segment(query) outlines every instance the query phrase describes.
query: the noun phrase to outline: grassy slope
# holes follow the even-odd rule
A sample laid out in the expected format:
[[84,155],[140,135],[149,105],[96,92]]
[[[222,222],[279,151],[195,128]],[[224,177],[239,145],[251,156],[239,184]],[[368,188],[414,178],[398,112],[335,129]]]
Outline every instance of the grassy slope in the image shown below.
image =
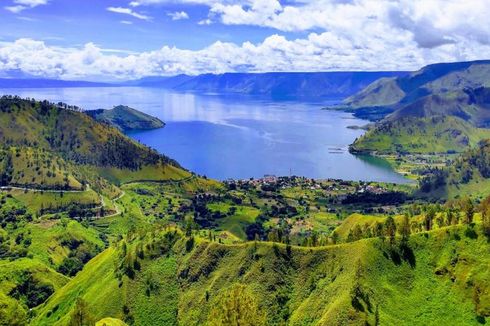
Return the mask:
[[478,143],[481,139],[490,138],[490,129],[485,129],[475,128],[470,124],[458,118],[450,117],[439,117],[437,118],[407,118],[400,120],[379,124],[355,141],[352,145],[352,150],[363,152],[393,153],[398,152],[423,153],[445,153],[449,151],[461,152]]
[[28,251],[37,258],[49,265],[57,266],[69,255],[70,250],[60,242],[64,239],[72,239],[81,242],[90,243],[103,249],[104,244],[93,229],[87,228],[75,221],[66,220],[62,222],[58,220],[44,221],[36,223],[29,223],[26,227],[32,239],[32,243]]
[[384,222],[385,218],[381,216],[363,215],[355,213],[349,216],[344,220],[342,222],[335,230],[341,240],[346,240],[350,231],[354,229],[354,227],[358,225],[361,227],[367,226],[371,227],[377,222]]
[[401,88],[397,85],[396,78],[380,78],[380,79],[367,86],[366,88],[344,100],[343,103],[351,108],[355,108],[377,106],[391,105],[395,104],[402,99],[406,95]]
[[[24,319],[27,312],[28,308],[19,301],[9,296],[9,293],[14,290],[17,286],[21,284],[23,275],[30,275],[40,284],[51,286],[55,291],[61,289],[70,279],[59,273],[37,259],[22,258],[14,261],[0,261],[0,324],[5,325],[12,323],[15,318],[19,318],[19,321]],[[2,318],[8,319],[11,321],[2,320]]]
[[117,184],[122,184],[130,182],[143,181],[154,181],[177,180],[188,178],[191,176],[191,173],[176,167],[170,165],[158,163],[154,165],[147,165],[143,166],[138,170],[132,170],[107,167],[98,168],[99,173],[108,180]]
[[[363,324],[367,320],[373,325],[377,306],[381,324],[411,325],[416,324],[442,324],[477,325],[476,314],[490,314],[488,276],[489,244],[481,234],[475,239],[465,237],[463,227],[451,227],[412,236],[410,244],[415,256],[411,264],[406,261],[393,258],[387,244],[383,245],[379,239],[367,239],[348,244],[317,248],[293,247],[290,254],[284,245],[266,243],[235,245],[222,245],[200,241],[190,253],[185,252],[183,241],[178,241],[172,254],[143,262],[142,269],[134,280],[126,281],[120,289],[114,276],[114,262],[118,258],[113,248],[106,250],[87,265],[85,269],[49,300],[47,304],[39,309],[40,315],[34,324],[53,324],[69,312],[78,293],[86,299],[97,318],[110,317],[122,318],[121,301],[127,302],[136,324],[146,325],[157,319],[163,324],[174,324],[176,319],[183,325],[200,325],[207,321],[210,310],[218,304],[221,296],[234,284],[240,283],[249,288],[271,325],[286,320],[289,325],[321,324]],[[145,279],[149,273],[162,285],[147,298],[145,292]],[[357,310],[352,303],[353,297],[358,299]],[[57,306],[57,310],[47,317],[47,313]],[[357,295],[353,295],[353,288],[358,288]]]
[[[113,182],[122,183],[137,180],[155,180],[176,179],[188,176],[188,172],[181,169],[176,162],[127,137],[115,128],[97,122],[85,114],[53,105],[49,103],[2,97],[0,101],[0,132],[1,146],[27,147],[36,148],[38,152],[46,151],[51,153],[44,156],[53,156],[53,160],[60,161],[62,166],[65,161],[77,164],[73,166],[75,171],[59,171],[56,176],[69,172],[68,180],[73,186],[77,186],[75,179],[82,179],[94,184],[94,188],[108,188],[95,176],[99,173]],[[16,167],[22,174],[22,165],[25,160],[21,159]],[[2,173],[3,161],[0,156],[0,174]],[[34,183],[39,184],[44,180],[39,177]],[[24,172],[25,177],[31,177],[32,173]],[[55,179],[51,184],[59,181]]]
[[79,273],[64,287],[53,295],[45,305],[39,307],[40,318],[35,319],[32,324],[37,325],[66,325],[69,319],[69,314],[67,314],[73,307],[78,295],[89,302],[94,315],[102,317],[116,317],[120,315],[122,310],[123,292],[118,285],[118,281],[114,275],[115,258],[117,259],[114,248],[109,248],[94,258],[85,266],[83,271]]
[[[242,240],[246,240],[246,235],[244,231],[247,225],[254,223],[256,219],[260,213],[260,210],[252,207],[242,206],[236,206],[236,211],[233,215],[225,217],[219,220],[219,227],[217,228],[231,233],[233,235]],[[227,213],[232,205],[224,203],[211,203],[213,204],[208,204],[208,208],[212,211],[220,211],[223,215]]]
[[100,205],[100,200],[98,195],[92,190],[82,192],[66,193],[61,194],[60,192],[35,192],[15,189],[7,192],[26,205],[33,213],[38,213],[41,208],[45,208],[62,209],[66,208],[69,204],[74,203],[81,206],[86,205],[90,206],[93,205]]
[[64,188],[79,190],[83,189],[82,184],[75,178],[70,171],[74,168],[60,157],[50,152],[45,151],[29,147],[12,147],[6,150],[3,150],[0,156],[5,155],[9,155],[11,162],[10,166],[12,169],[12,178],[9,184],[16,185],[22,185],[35,187],[40,185],[45,189],[53,188],[57,189]]

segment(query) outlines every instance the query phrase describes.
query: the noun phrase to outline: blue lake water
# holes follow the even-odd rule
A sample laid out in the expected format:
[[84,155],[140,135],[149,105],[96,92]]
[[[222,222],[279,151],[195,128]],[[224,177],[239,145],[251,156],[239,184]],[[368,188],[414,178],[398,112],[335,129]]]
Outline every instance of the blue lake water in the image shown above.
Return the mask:
[[392,170],[386,161],[377,158],[353,156],[346,148],[364,131],[346,128],[352,125],[363,125],[368,122],[353,117],[349,113],[321,110],[325,105],[334,103],[339,100],[312,102],[289,100],[275,100],[252,97],[186,93],[180,93],[162,89],[133,87],[113,87],[109,88],[50,88],[28,89],[0,89],[0,94],[9,94],[77,105],[85,109],[110,108],[121,103],[162,119],[167,125],[162,129],[132,132],[128,135],[177,160],[182,166],[199,174],[218,179],[261,177],[266,174],[281,175],[298,175],[314,178],[336,178],[350,180],[364,180],[390,182],[407,182],[404,178]]

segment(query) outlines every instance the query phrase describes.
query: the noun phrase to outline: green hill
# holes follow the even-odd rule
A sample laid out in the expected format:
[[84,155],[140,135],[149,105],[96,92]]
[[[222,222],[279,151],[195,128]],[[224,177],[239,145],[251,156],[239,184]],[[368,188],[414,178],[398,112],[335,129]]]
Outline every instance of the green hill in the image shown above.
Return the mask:
[[89,164],[99,166],[110,166],[120,168],[137,169],[146,164],[154,164],[160,161],[177,165],[175,162],[140,144],[130,139],[114,128],[97,122],[83,113],[69,108],[62,103],[56,105],[45,101],[41,102],[5,96],[0,99],[0,134],[3,146],[28,146],[52,151],[61,155],[64,159],[73,161],[79,164]]
[[447,197],[451,198],[468,196],[481,199],[488,195],[488,190],[490,186],[490,140],[483,140],[477,145],[460,155],[448,166],[443,169],[435,169],[430,171],[422,181],[422,193],[437,197]]
[[103,122],[114,126],[123,131],[163,128],[165,124],[161,120],[134,109],[127,106],[120,105],[106,111],[105,109],[83,111],[88,115],[100,122]]
[[[472,325],[485,324],[490,316],[490,278],[489,205],[468,208],[447,203],[444,208],[411,196],[414,187],[336,180],[314,180],[298,177],[280,177],[275,181],[245,180],[226,183],[200,178],[181,168],[177,163],[130,139],[113,127],[96,121],[77,109],[66,105],[3,96],[0,101],[0,325],[330,325],[412,325],[443,324]],[[373,147],[399,151],[401,147],[422,151],[457,150],[477,143],[487,130],[474,127],[475,120],[441,115],[439,107],[425,107],[418,115],[387,120],[377,126],[392,124],[389,133],[399,142],[394,145],[380,132],[369,131],[365,136],[380,140]],[[454,162],[451,174],[460,196],[472,191],[460,186],[471,171],[467,184],[480,182],[489,176],[489,144],[481,143],[479,147]],[[483,113],[485,93],[467,93]],[[443,145],[431,144],[431,138],[435,133]],[[432,208],[439,210],[428,218]]]
[[[0,153],[0,174],[3,185],[27,185],[31,187],[81,189],[81,185],[88,183],[95,188],[111,188],[100,176],[114,183],[145,179],[164,180],[189,176],[176,162],[129,138],[116,128],[96,121],[76,108],[62,103],[54,104],[45,101],[41,102],[16,97],[4,96],[0,100],[0,147],[3,148]],[[125,108],[121,108],[116,111],[130,112]],[[147,177],[154,174],[155,178]]]
[[355,152],[402,153],[431,153],[462,152],[488,136],[488,131],[480,128],[490,128],[490,61],[458,62],[457,63],[429,65],[414,73],[404,76],[379,80],[344,101],[347,108],[359,117],[376,121],[365,135],[355,141],[351,148]]
[[[462,227],[451,227],[413,236],[410,242],[411,254],[404,258],[379,239],[371,239],[335,246],[315,248],[288,247],[282,244],[262,243],[229,246],[200,240],[189,250],[189,240],[174,232],[153,235],[142,240],[109,248],[88,264],[85,269],[59,291],[44,305],[38,308],[38,314],[33,325],[63,325],[74,308],[78,296],[84,299],[94,318],[114,317],[139,325],[163,324],[198,325],[216,325],[235,316],[242,319],[244,325],[286,324],[291,325],[320,324],[347,324],[358,325],[393,324],[404,325],[442,323],[476,326],[484,315],[490,314],[490,290],[488,282],[489,244],[480,232],[476,239],[466,237]],[[127,266],[132,268],[129,277]],[[131,267],[138,261],[137,268]]]
[[420,70],[404,76],[379,79],[361,91],[344,100],[345,105],[352,108],[380,107],[391,106],[394,111],[397,103],[407,104],[427,95],[443,93],[460,90],[467,88],[477,88],[482,86],[486,87],[490,86],[490,61],[481,60],[481,61],[446,63],[440,63],[426,66]]
[[475,145],[481,140],[486,138],[490,138],[490,129],[476,128],[470,123],[460,118],[452,116],[446,116],[441,114],[428,117],[418,117],[388,118],[376,124],[363,135],[354,141],[350,148],[351,152],[359,153],[451,153],[462,152]]

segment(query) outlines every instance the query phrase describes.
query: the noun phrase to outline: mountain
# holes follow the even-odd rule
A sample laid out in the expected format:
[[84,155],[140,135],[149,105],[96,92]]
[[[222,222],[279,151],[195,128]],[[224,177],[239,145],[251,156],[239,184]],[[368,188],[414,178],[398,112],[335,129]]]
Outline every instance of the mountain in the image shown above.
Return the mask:
[[180,91],[194,91],[208,93],[228,93],[254,95],[265,95],[275,97],[319,98],[324,97],[343,98],[360,90],[374,81],[382,77],[404,76],[406,72],[347,72],[289,73],[273,72],[275,73],[240,73],[206,74],[195,76],[180,75],[173,77],[150,77],[131,82],[130,85],[150,87],[159,87],[172,89]]
[[[475,189],[482,191],[481,201],[464,200],[432,203],[422,197],[414,197],[415,187],[406,185],[285,177],[217,182],[185,171],[174,161],[128,138],[119,129],[97,121],[76,107],[4,95],[0,100],[0,325],[255,325],[478,325],[488,323],[490,316],[490,287],[488,267],[490,263],[490,184],[483,183],[488,174],[490,145],[483,143],[454,163],[454,188],[464,197]],[[437,118],[425,116],[416,118],[427,122],[427,127],[464,123],[474,130],[473,122],[450,116],[443,121],[432,121]],[[470,188],[457,188],[468,175],[471,170]]]
[[469,122],[453,116],[447,115],[437,115],[429,117],[406,117],[394,119],[389,116],[383,120],[370,127],[366,133],[355,140],[350,146],[350,151],[354,153],[376,153],[380,154],[393,153],[403,154],[412,153],[426,154],[445,153],[454,153],[463,152],[472,146],[477,145],[479,141],[486,138],[490,138],[490,129],[477,128]]
[[[65,325],[78,305],[77,298],[83,298],[95,321],[108,316],[139,325],[239,325],[227,321],[239,317],[243,324],[260,326],[280,324],[291,325],[321,324],[330,325],[390,325],[441,324],[476,325],[475,316],[487,314],[489,309],[486,267],[489,262],[489,245],[481,234],[475,241],[464,235],[464,229],[458,226],[412,236],[409,247],[415,249],[400,256],[380,239],[371,239],[329,247],[308,248],[261,242],[229,246],[203,240],[189,246],[184,236],[175,232],[157,233],[151,238],[137,239],[124,245],[111,246],[87,264],[86,268],[55,293],[46,304],[38,309],[33,324],[46,325]],[[138,261],[138,269],[133,272],[132,265]]]
[[[3,150],[0,154],[0,175],[3,185],[28,185],[32,187],[73,188],[79,189],[84,184],[89,183],[94,187],[111,188],[110,183],[147,179],[151,174],[153,179],[165,179],[184,176],[190,174],[181,168],[177,162],[127,137],[119,130],[107,124],[99,123],[78,108],[61,103],[54,104],[46,101],[38,101],[3,95],[0,99],[0,145]],[[125,109],[121,109],[125,112],[133,112]]]
[[113,108],[114,109],[105,110],[103,109],[83,111],[88,115],[100,122],[103,122],[114,126],[123,131],[136,130],[156,129],[164,127],[165,125],[161,120],[134,109],[127,106],[120,105]]
[[344,103],[355,116],[376,121],[367,133],[354,142],[350,149],[355,152],[408,152],[415,153],[446,152],[461,152],[477,144],[479,140],[490,136],[488,128],[490,124],[490,61],[466,62],[430,65],[418,71],[402,77],[381,79],[370,85],[360,92],[346,99]]
[[415,72],[403,76],[379,79],[359,92],[347,98],[343,102],[346,106],[351,108],[382,107],[391,106],[394,110],[398,104],[409,104],[424,96],[461,90],[465,88],[477,88],[483,86],[490,86],[490,60],[477,61],[449,63],[442,63],[429,65]]
[[0,88],[48,88],[71,87],[105,87],[116,86],[108,83],[82,81],[62,80],[52,79],[30,78],[0,78]]

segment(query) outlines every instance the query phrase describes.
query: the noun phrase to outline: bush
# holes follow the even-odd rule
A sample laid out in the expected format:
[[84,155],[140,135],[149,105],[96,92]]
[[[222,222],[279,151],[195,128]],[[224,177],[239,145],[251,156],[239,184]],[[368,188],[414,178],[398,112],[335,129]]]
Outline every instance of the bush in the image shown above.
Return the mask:
[[83,264],[81,260],[76,257],[68,257],[63,260],[63,261],[58,268],[58,271],[63,274],[69,276],[73,276],[79,271],[83,268]]

